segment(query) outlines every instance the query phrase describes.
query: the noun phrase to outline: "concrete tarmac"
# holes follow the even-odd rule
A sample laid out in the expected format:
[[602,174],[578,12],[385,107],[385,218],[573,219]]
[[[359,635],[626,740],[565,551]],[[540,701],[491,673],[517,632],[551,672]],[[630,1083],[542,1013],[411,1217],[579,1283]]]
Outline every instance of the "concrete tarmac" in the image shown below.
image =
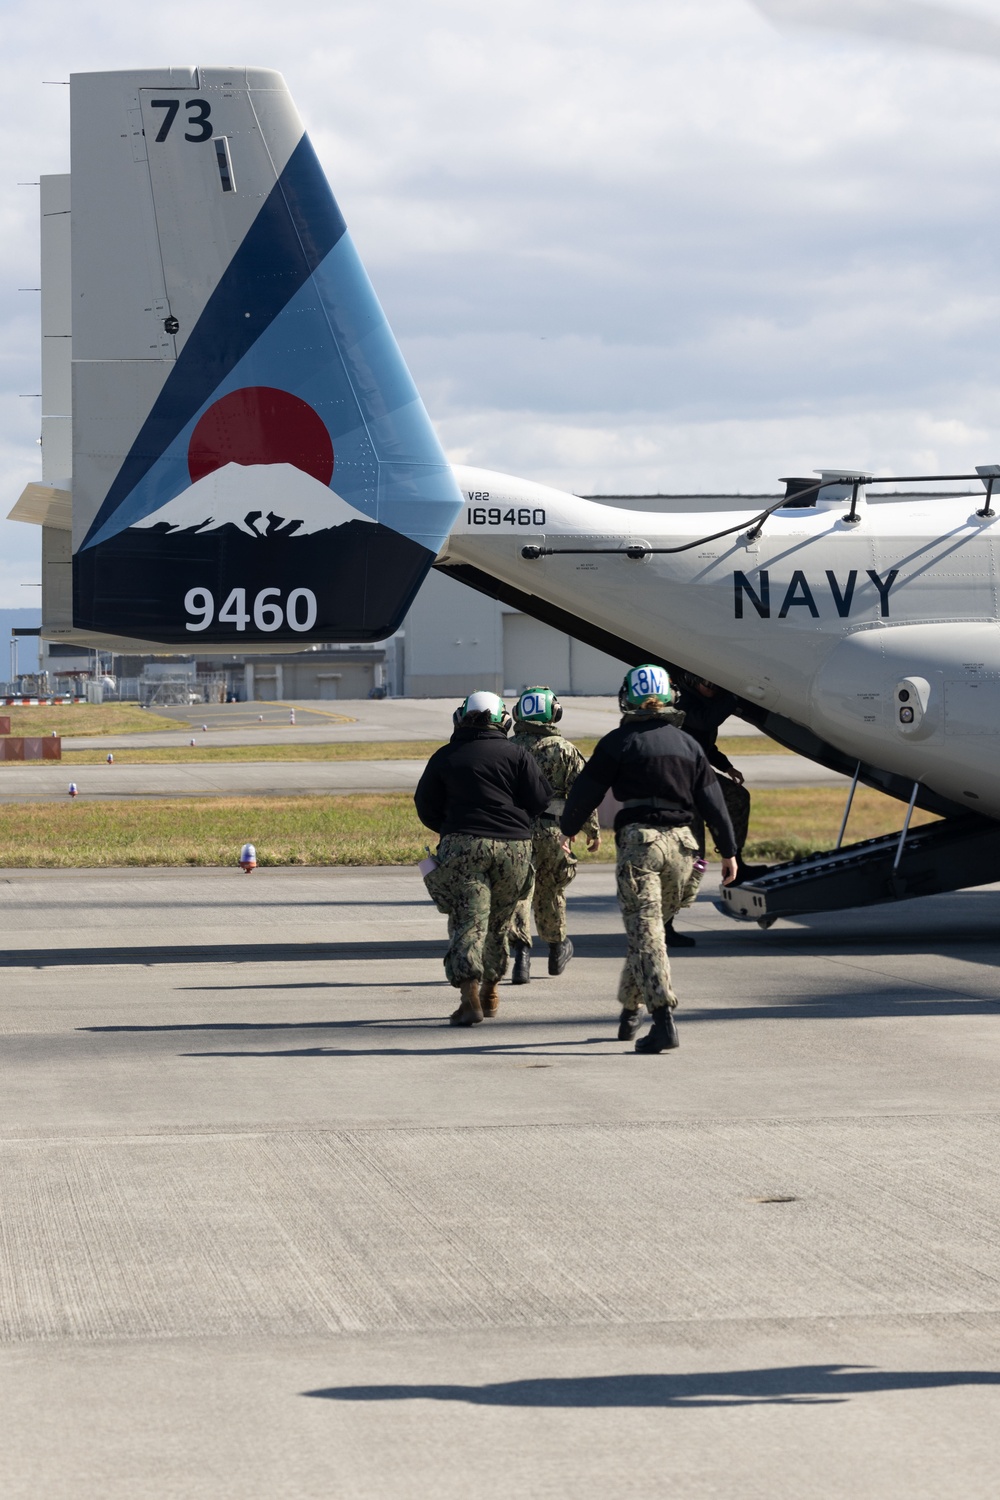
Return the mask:
[[[5,763],[0,766],[0,802],[65,800],[70,779],[78,785],[80,796],[95,799],[149,798],[153,797],[326,795],[364,792],[413,791],[426,764],[426,760],[344,761],[199,762],[194,758],[190,764],[172,763],[150,765],[43,763]],[[850,780],[800,756],[780,755],[745,756],[740,763],[749,788],[794,786],[847,786]]]
[[[246,745],[270,743],[318,743],[415,739],[444,741],[450,735],[457,699],[399,699],[266,702],[153,708],[157,717],[177,720],[177,731],[160,728],[142,733],[64,738],[66,748],[119,748],[127,744],[169,745],[186,744],[192,734],[218,745]],[[564,726],[570,735],[602,735],[619,722],[616,700],[609,697],[569,698],[564,706]],[[294,710],[295,724],[289,720]]]
[[290,796],[394,791],[413,792],[426,760],[346,761],[197,762],[188,764],[119,765],[13,764],[13,775],[7,774],[8,765],[0,766],[0,802],[66,800],[70,778],[78,785],[80,797],[100,800],[169,797]]
[[[64,748],[114,750],[139,743],[152,747],[186,745],[193,735],[211,745],[237,745],[374,741],[445,740],[451,735],[456,699],[401,699],[308,701],[273,703],[259,702],[155,709],[156,716],[176,719],[179,728],[99,736],[64,736]],[[561,727],[569,737],[600,736],[617,726],[620,717],[616,699],[609,697],[567,697]],[[760,732],[741,719],[731,718],[723,724],[721,733],[757,736]],[[295,725],[289,722],[294,709]]]
[[681,1050],[645,1059],[615,1040],[615,986],[624,944],[609,869],[587,867],[569,891],[576,959],[554,980],[538,954],[529,988],[503,987],[499,1018],[467,1033],[441,1024],[456,997],[441,981],[444,926],[412,870],[6,872],[0,883],[4,1004],[0,1014],[0,1482],[6,1500],[468,1500],[606,1500],[610,1497],[964,1497],[991,1500],[1000,1485],[1000,1245],[996,1185],[1000,1000],[996,937],[1000,887],[779,924],[766,933],[724,919],[706,893],[680,923],[699,943],[676,957]]

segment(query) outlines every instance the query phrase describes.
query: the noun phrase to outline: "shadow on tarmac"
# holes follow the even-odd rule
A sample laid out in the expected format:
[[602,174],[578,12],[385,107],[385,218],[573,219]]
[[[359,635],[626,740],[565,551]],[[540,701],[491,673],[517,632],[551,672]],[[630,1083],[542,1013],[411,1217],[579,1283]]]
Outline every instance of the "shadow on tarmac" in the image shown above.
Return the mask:
[[[376,900],[335,898],[311,900],[298,899],[282,900],[269,898],[256,901],[250,909],[268,912],[282,908],[307,910],[316,909],[344,911],[356,907],[375,907],[379,908],[404,907],[422,908],[425,912],[430,904],[426,897],[402,900]],[[145,898],[128,900],[115,895],[114,908],[116,912],[147,911],[196,911],[204,914],[208,909],[204,901],[177,901]],[[57,908],[61,915],[67,911],[106,912],[108,904],[99,889],[93,898],[60,902]],[[176,871],[169,867],[156,874],[173,875]]]
[[[677,1013],[678,1028],[718,1021],[896,1019],[915,1017],[995,1015],[1000,1005],[1000,998],[926,992],[926,998],[909,986],[874,994],[825,993],[770,1004],[720,1005],[709,1008],[680,1008]],[[77,1031],[94,1034],[217,1033],[323,1032],[377,1028],[381,1034],[414,1030],[424,1034],[429,1025],[446,1026],[448,1012],[430,1016],[385,1016],[303,1021],[216,1021],[156,1024],[115,1024],[79,1027]],[[274,1052],[213,1052],[182,1054],[188,1056],[384,1055],[393,1051],[405,1054],[515,1050],[521,1046],[577,1046],[612,1040],[617,1020],[617,1004],[610,1004],[606,1015],[570,1015],[530,1018],[501,1014],[489,1027],[502,1026],[506,1035],[537,1027],[550,1028],[609,1026],[608,1036],[519,1043],[514,1040],[488,1047],[470,1045],[453,1049],[439,1048],[308,1049]],[[404,988],[443,988],[438,980]],[[274,988],[323,988],[327,985],[274,986]],[[350,983],[328,987],[359,988]]]
[[[140,945],[114,947],[10,949],[0,954],[0,968],[101,967],[112,964],[145,966],[164,964],[224,963],[228,965],[325,961],[442,958],[448,944],[445,935],[435,938],[321,943],[244,943],[197,945]],[[696,931],[698,950],[716,957],[736,958],[766,955],[779,959],[783,951],[822,953],[833,948],[840,957],[901,953],[963,953],[974,946],[997,950],[997,928],[921,928],[892,932],[816,932],[782,929],[766,933],[755,930]],[[625,932],[571,933],[577,957],[625,957]],[[994,963],[992,955],[983,961]]]
[[[321,1046],[273,1049],[210,1050],[176,1054],[186,1058],[242,1058],[247,1059],[321,1057],[327,1058],[480,1056],[519,1055],[577,1058],[577,1048],[611,1044],[631,1053],[633,1044],[618,1041],[615,1021],[608,1020],[606,1033],[598,1036],[536,1040],[519,1040],[507,1030],[492,1044],[480,1039],[494,1032],[474,1029],[456,1031],[448,1027],[446,1014],[408,1018],[403,1022],[390,1018],[301,1023],[232,1023],[128,1027],[124,1026],[81,1028],[92,1032],[127,1031],[203,1032],[312,1030],[316,1031],[366,1029],[376,1029],[380,1035],[410,1031],[425,1037],[430,1027],[442,1038],[440,1044],[428,1046],[393,1046],[388,1042],[375,1046]],[[539,1020],[528,1023],[532,1027],[600,1025],[602,1018],[568,1017],[555,1022]],[[445,1037],[453,1037],[458,1045],[445,1045]],[[526,1023],[519,1022],[514,1030],[522,1031]]]
[[424,1017],[409,1017],[402,1024],[393,1018],[354,1018],[347,1020],[304,1021],[296,1022],[242,1022],[230,1021],[152,1025],[108,1025],[76,1028],[79,1031],[101,1034],[124,1033],[219,1032],[237,1031],[334,1030],[346,1028],[394,1026],[403,1030],[420,1023],[443,1023],[448,1017],[439,1015]]
[[841,1403],[855,1396],[877,1392],[1000,1384],[1000,1373],[989,1371],[883,1371],[872,1368],[836,1365],[810,1365],[727,1372],[687,1374],[651,1374],[533,1379],[482,1385],[387,1385],[331,1387],[303,1392],[304,1396],[329,1400],[367,1402],[422,1399],[482,1405],[545,1408],[649,1408],[759,1404],[812,1404]]
[[[183,1058],[245,1058],[249,1059],[322,1057],[327,1058],[400,1057],[493,1056],[532,1054],[539,1048],[549,1048],[568,1045],[563,1041],[556,1043],[499,1043],[495,1045],[444,1046],[427,1048],[406,1047],[348,1048],[319,1047],[268,1051],[210,1051],[177,1054]],[[619,1044],[613,1033],[606,1037],[582,1039],[579,1045],[590,1045],[597,1042]],[[546,1051],[545,1057],[574,1057],[575,1053]],[[624,1050],[631,1052],[633,1047],[629,1043]]]
[[410,979],[404,984],[380,981],[366,985],[356,981],[301,981],[288,983],[184,986],[177,987],[177,993],[203,993],[207,992],[240,993],[254,990],[275,991],[317,989],[356,989],[373,988],[383,992],[394,991],[401,993],[420,988],[442,989],[442,981],[438,979],[421,981]]
[[166,964],[224,963],[228,966],[247,964],[349,960],[442,958],[447,946],[447,938],[390,941],[379,939],[370,941],[333,943],[242,943],[199,945],[137,945],[120,947],[13,949],[0,954],[0,968],[99,967],[116,964],[143,966]]
[[839,994],[766,1005],[721,1006],[711,1009],[678,1009],[677,1016],[678,1025],[711,1021],[804,1020],[895,1019],[918,1016],[945,1017],[995,1014],[1000,1005],[1000,998],[993,996],[957,996],[935,985],[940,994],[922,998],[919,992],[894,990],[881,995],[868,993],[863,996]]

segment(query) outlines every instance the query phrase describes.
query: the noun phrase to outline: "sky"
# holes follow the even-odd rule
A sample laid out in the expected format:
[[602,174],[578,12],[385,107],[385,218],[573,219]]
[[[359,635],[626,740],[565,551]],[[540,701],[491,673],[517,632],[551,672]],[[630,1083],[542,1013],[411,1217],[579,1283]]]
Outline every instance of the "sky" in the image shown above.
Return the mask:
[[[6,100],[0,142],[0,515],[40,473],[38,293],[38,269],[37,188],[19,185],[68,168],[69,72],[176,64],[253,64],[283,71],[448,456],[586,493],[775,492],[779,476],[839,465],[884,474],[959,472],[1000,458],[1000,48],[977,55],[819,29],[779,29],[749,0],[370,0],[342,3],[177,0],[158,8],[85,0],[0,0]],[[0,608],[38,604],[38,529],[0,520]],[[926,20],[933,10],[1000,23],[1000,0],[931,7],[908,0],[851,0],[848,8]],[[779,20],[799,5],[834,14],[817,0],[767,0]]]

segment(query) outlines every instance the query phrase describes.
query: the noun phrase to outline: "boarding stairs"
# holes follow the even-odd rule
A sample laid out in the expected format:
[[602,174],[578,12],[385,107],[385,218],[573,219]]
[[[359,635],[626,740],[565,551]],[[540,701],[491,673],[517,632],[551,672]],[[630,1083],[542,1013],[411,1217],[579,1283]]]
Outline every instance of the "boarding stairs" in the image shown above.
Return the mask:
[[1000,881],[1000,821],[971,814],[944,819],[909,830],[909,813],[903,829],[899,832],[799,858],[770,868],[766,873],[741,885],[722,888],[719,906],[727,915],[768,928],[779,918],[872,905]]

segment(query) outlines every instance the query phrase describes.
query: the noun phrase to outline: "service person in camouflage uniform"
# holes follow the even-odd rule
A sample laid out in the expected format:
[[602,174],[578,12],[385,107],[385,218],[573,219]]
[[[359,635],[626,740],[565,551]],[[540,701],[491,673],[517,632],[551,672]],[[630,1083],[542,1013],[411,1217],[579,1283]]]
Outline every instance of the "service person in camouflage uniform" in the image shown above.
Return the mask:
[[617,892],[627,936],[627,956],[619,987],[619,1040],[630,1040],[638,1029],[641,1003],[652,1013],[652,1030],[634,1044],[636,1052],[657,1054],[679,1045],[671,1012],[678,1003],[672,987],[664,930],[680,907],[694,899],[699,877],[695,869],[698,846],[688,826],[696,812],[708,823],[722,856],[723,884],[730,884],[736,875],[736,842],[716,777],[698,744],[679,728],[669,676],[661,666],[643,665],[627,673],[618,698],[624,716],[620,727],[603,738],[570,792],[560,825],[567,838],[573,838],[610,788],[622,807],[615,820]]
[[444,961],[447,980],[461,992],[461,1004],[449,1019],[453,1026],[471,1026],[498,1012],[497,984],[506,970],[508,958],[507,934],[515,907],[531,886],[531,821],[547,807],[553,791],[529,752],[507,738],[512,723],[502,699],[493,693],[483,691],[472,693],[455,713],[453,738],[430,758],[413,797],[421,822],[442,836],[437,851],[438,864],[424,880],[438,908],[448,916],[450,944]]
[[[561,734],[558,725],[563,709],[551,689],[544,687],[526,688],[514,706],[515,744],[522,744],[532,754],[555,793],[544,812],[534,820],[532,831],[533,888],[516,907],[510,933],[510,943],[513,956],[512,985],[530,983],[531,913],[533,909],[539,936],[549,946],[548,974],[561,975],[572,956],[573,947],[567,933],[565,889],[575,876],[577,859],[565,846],[558,824],[569,790],[586,763],[583,754]],[[596,812],[583,825],[589,851],[594,852],[600,847],[600,832]]]

